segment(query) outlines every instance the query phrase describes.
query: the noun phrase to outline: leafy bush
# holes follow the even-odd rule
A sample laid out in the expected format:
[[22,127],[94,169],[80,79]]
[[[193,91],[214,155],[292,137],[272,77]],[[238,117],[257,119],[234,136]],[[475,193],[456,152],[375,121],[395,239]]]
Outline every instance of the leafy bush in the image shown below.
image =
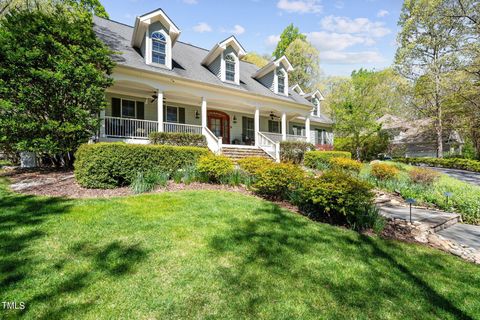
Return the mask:
[[277,199],[287,199],[291,188],[298,184],[305,177],[305,173],[301,168],[296,165],[287,163],[273,163],[273,162],[268,165],[262,167],[262,169],[256,172],[256,179],[252,186],[255,192],[268,198]]
[[307,167],[314,169],[322,170],[328,168],[330,165],[330,159],[335,158],[347,158],[351,159],[351,153],[342,151],[309,151],[305,153],[304,164]]
[[373,163],[371,167],[371,175],[376,178],[380,180],[387,180],[395,178],[398,176],[399,170],[394,166],[384,163]]
[[234,171],[234,165],[233,161],[229,158],[225,156],[217,155],[207,155],[209,156],[204,156],[199,159],[197,166],[198,171],[202,174],[206,176],[209,182],[220,182],[225,177],[233,173]]
[[329,162],[331,166],[333,169],[337,169],[349,171],[357,173],[359,173],[362,167],[362,164],[358,161],[346,158],[331,158]]
[[120,143],[99,143],[95,144],[85,144],[81,146],[76,153],[75,158],[75,176],[79,184],[84,187],[91,188],[113,188],[118,186],[129,185],[136,178],[138,170],[148,171],[153,170],[161,172],[171,173],[181,168],[189,166],[195,165],[200,157],[209,154],[208,150],[204,148],[151,145],[139,145]]
[[424,185],[431,185],[436,181],[439,179],[440,175],[439,173],[433,170],[424,168],[413,168],[408,172],[409,174],[410,180],[414,183],[416,183]]
[[[361,137],[362,142],[360,148],[360,159],[363,161],[370,161],[378,158],[379,154],[383,154],[388,152],[390,141],[388,133],[382,130],[382,131],[367,137]],[[356,148],[352,138],[348,137],[336,137],[334,141],[334,150],[346,150],[354,154],[356,153]]]
[[166,132],[152,132],[149,136],[150,140],[152,144],[182,146],[207,147],[206,137],[201,134],[184,133]]
[[296,141],[282,141],[280,144],[280,156],[281,162],[288,162],[296,164],[299,164],[303,162],[305,153],[309,151],[315,150],[315,146],[311,143]]
[[305,179],[298,189],[294,191],[292,198],[294,203],[300,207],[302,211],[312,218],[332,223],[346,225],[360,229],[370,227],[376,221],[372,217],[372,212],[374,195],[370,184],[360,179],[342,171],[331,170],[326,172],[318,178],[313,178]]
[[414,165],[419,165],[421,164],[431,166],[447,168],[459,169],[471,171],[476,172],[480,172],[480,161],[468,159],[454,158],[445,159],[439,158],[396,158],[395,161],[409,164]]
[[245,157],[247,158],[239,159],[237,162],[240,168],[249,174],[254,175],[255,175],[258,171],[263,169],[263,167],[267,166],[273,163],[273,161],[269,159],[261,157]]
[[168,181],[169,175],[168,173],[156,171],[155,170],[151,170],[146,172],[138,172],[135,178],[131,183],[130,187],[134,193],[142,193],[151,191],[157,186],[166,186]]

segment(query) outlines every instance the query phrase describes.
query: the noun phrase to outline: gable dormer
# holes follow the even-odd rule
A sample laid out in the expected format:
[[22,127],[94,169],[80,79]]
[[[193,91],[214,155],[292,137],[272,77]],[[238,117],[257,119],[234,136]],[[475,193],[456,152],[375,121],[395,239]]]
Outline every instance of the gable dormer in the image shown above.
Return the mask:
[[172,48],[179,36],[181,31],[178,28],[160,8],[156,10],[138,17],[136,19],[131,43],[133,48],[139,48],[147,64],[163,67],[170,69],[172,68]]
[[256,79],[265,86],[275,93],[288,96],[288,73],[294,70],[294,69],[286,57],[287,56],[283,56],[276,60],[270,62],[266,65],[257,71],[252,77]]
[[321,101],[323,101],[325,99],[319,90],[316,90],[312,92],[305,95],[304,97],[314,105],[315,107],[312,112],[312,115],[319,116],[320,116],[321,112]]
[[202,65],[206,66],[209,70],[217,76],[221,81],[229,83],[240,84],[240,60],[246,53],[242,46],[234,36],[232,36],[215,45],[209,52],[202,61]]
[[299,84],[296,84],[290,88],[290,92],[294,92],[293,91],[302,96],[306,94],[304,92],[301,88]]

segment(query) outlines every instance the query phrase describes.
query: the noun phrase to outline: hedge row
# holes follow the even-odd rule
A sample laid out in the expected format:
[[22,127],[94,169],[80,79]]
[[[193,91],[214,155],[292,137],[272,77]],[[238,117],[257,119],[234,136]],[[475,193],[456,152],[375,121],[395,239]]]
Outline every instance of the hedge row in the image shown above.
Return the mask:
[[210,154],[207,148],[152,145],[139,145],[120,143],[98,143],[96,144],[85,144],[80,147],[75,155],[75,175],[76,179],[81,186],[89,188],[113,188],[119,186],[129,185],[135,178],[138,172],[143,171],[155,170],[170,173],[182,168],[195,165],[200,157]]
[[449,168],[466,170],[476,172],[480,172],[480,161],[467,159],[455,158],[446,158],[448,159],[440,158],[395,158],[394,161],[399,162],[405,163],[413,165],[418,165],[420,164],[437,167]]
[[343,151],[309,151],[305,153],[304,161],[304,165],[309,168],[318,169],[323,167],[322,164],[329,164],[331,158],[346,158],[351,159],[351,153]]
[[168,132],[152,132],[149,137],[152,144],[168,145],[179,146],[188,146],[203,147],[207,147],[206,137],[201,134],[184,133]]

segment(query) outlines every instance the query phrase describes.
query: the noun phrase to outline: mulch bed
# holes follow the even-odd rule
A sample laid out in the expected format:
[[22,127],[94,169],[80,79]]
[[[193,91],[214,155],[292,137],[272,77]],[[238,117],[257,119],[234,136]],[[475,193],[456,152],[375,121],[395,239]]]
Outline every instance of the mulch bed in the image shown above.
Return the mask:
[[[127,187],[123,187],[112,189],[90,189],[81,187],[76,181],[74,177],[73,171],[69,171],[53,169],[32,169],[6,168],[0,175],[9,179],[11,183],[10,187],[13,191],[24,194],[32,195],[58,197],[73,198],[104,198],[133,195],[134,193]],[[200,183],[196,182],[187,185],[182,183],[176,183],[169,181],[167,187],[159,187],[150,193],[158,193],[171,191],[194,190],[204,190],[227,191],[238,192],[244,194],[252,195],[252,193],[243,186],[232,186]]]

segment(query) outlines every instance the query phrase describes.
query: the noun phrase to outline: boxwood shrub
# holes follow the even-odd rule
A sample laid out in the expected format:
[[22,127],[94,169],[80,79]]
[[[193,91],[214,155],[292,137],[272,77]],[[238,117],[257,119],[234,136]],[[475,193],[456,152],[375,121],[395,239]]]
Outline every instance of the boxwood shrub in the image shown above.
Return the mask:
[[252,185],[255,192],[260,195],[270,199],[277,199],[288,200],[290,191],[298,184],[300,183],[305,176],[305,172],[299,166],[288,163],[275,163],[273,162],[262,167],[262,168],[255,172],[255,181]]
[[311,143],[296,141],[282,141],[280,144],[280,156],[281,162],[288,162],[296,164],[299,164],[303,162],[305,153],[309,151],[315,150],[315,146]]
[[221,182],[225,178],[233,173],[235,168],[232,160],[226,156],[209,154],[211,155],[203,156],[199,159],[197,166],[198,171],[207,178],[209,182]]
[[480,161],[468,159],[454,158],[446,158],[448,159],[442,158],[394,158],[395,161],[409,164],[414,165],[419,165],[421,164],[429,166],[458,169],[476,172],[480,172]]
[[328,170],[321,176],[317,178],[311,178],[305,179],[295,191],[292,196],[292,202],[297,205],[305,214],[314,219],[336,224],[345,225],[359,229],[372,227],[376,220],[376,216],[373,203],[374,198],[373,187],[368,183],[343,171],[332,170]]
[[152,132],[149,137],[152,144],[168,145],[179,146],[186,146],[207,147],[206,137],[201,134],[184,133],[166,132]]
[[330,159],[335,158],[346,158],[351,159],[351,153],[343,151],[309,151],[305,153],[304,165],[310,168],[317,169],[323,169],[327,166],[328,167],[330,163]]
[[135,178],[138,172],[143,172],[154,170],[170,173],[185,167],[195,165],[200,157],[210,154],[207,148],[154,145],[140,145],[121,143],[98,143],[96,144],[85,144],[80,147],[75,155],[75,176],[79,184],[84,187],[91,188],[112,188],[120,186],[129,185]]

